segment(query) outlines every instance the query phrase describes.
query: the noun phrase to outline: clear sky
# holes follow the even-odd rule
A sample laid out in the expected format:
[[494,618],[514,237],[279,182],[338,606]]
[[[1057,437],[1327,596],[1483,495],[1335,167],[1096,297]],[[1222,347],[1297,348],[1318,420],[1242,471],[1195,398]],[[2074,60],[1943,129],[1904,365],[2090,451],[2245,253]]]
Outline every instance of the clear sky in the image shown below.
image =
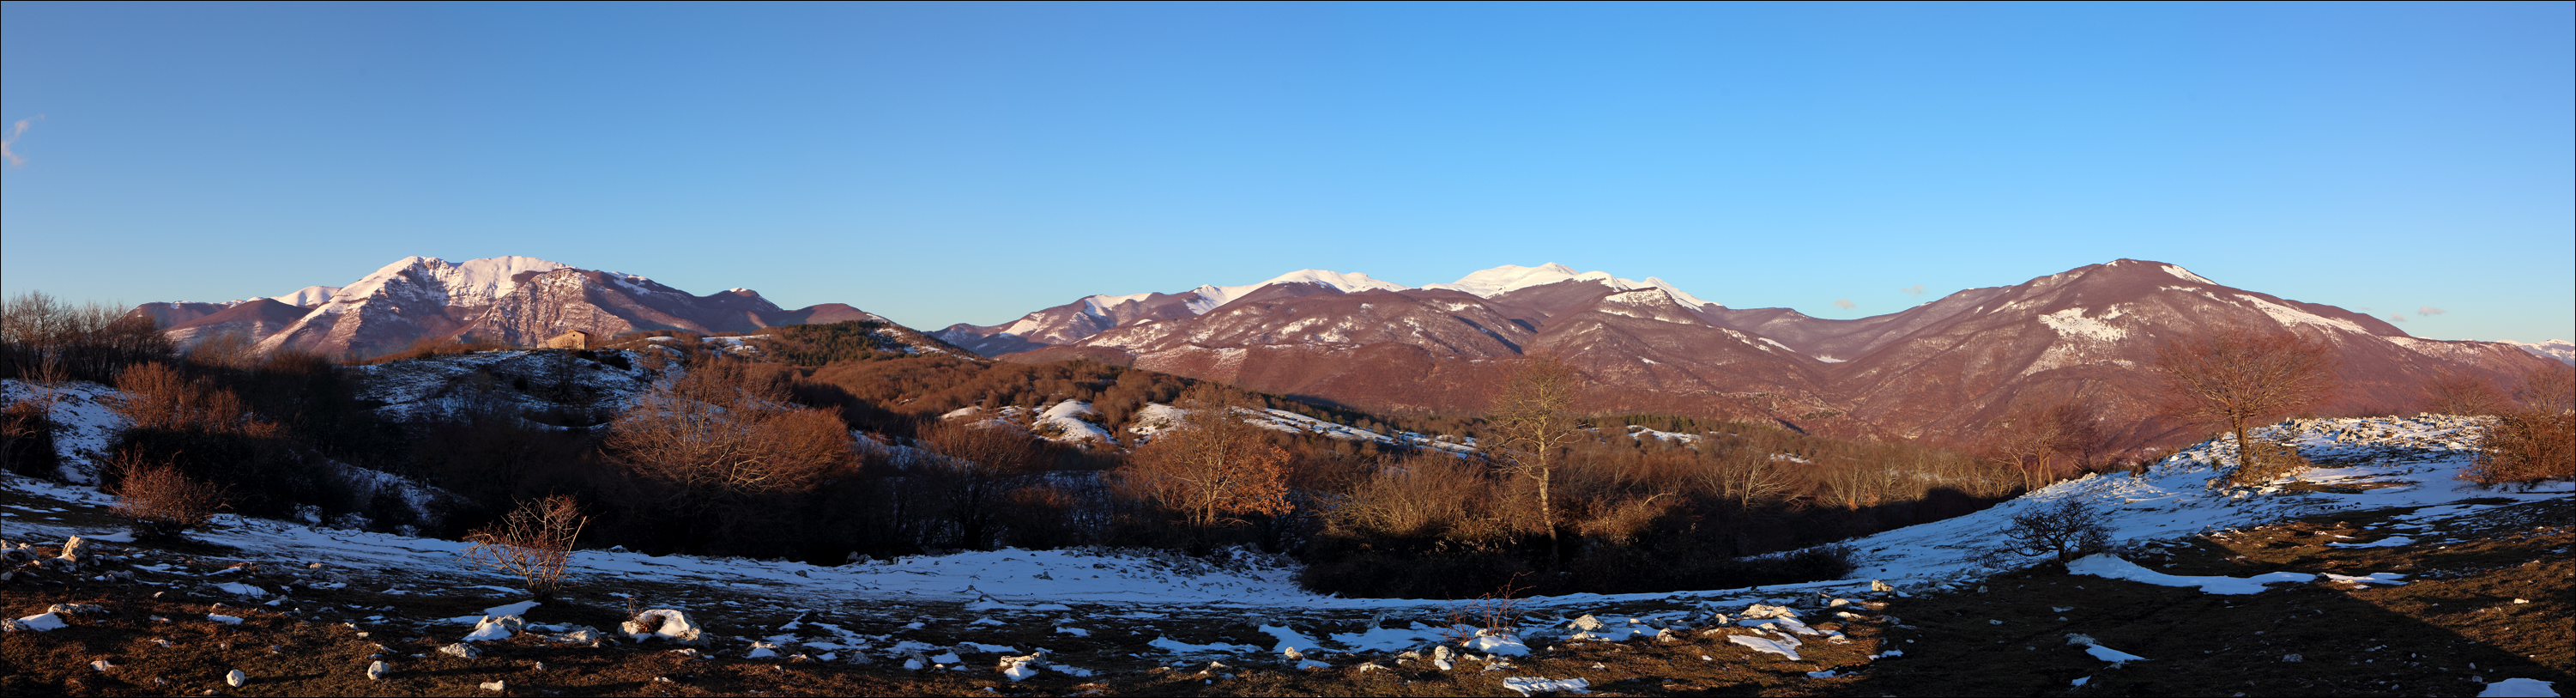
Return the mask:
[[2571,3],[2328,4],[933,4],[839,5],[8,3],[0,7],[0,122],[11,124],[0,189],[0,288],[100,301],[227,300],[347,283],[398,258],[525,255],[651,277],[696,293],[751,287],[786,307],[844,301],[917,327],[995,323],[1076,297],[1246,283],[1311,266],[1420,286],[1508,262],[1655,277],[1730,307],[1786,306],[1827,318],[1889,313],[1961,288],[1999,285],[2122,257],[2174,262],[2228,285],[2373,312],[2422,337],[2533,340],[2576,337],[2576,18]]

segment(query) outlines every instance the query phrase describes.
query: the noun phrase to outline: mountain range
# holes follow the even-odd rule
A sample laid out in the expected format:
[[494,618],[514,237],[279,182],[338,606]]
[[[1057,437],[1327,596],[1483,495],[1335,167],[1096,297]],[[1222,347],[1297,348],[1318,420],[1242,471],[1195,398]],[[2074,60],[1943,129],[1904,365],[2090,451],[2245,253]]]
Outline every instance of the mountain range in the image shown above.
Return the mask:
[[2507,343],[2421,339],[2366,314],[2229,287],[2169,263],[2123,259],[1996,287],[1967,289],[1900,312],[1851,320],[1818,319],[1787,308],[1736,309],[1700,299],[1656,278],[1637,281],[1555,265],[1497,267],[1448,283],[1410,289],[1362,275],[1304,270],[1249,286],[1205,286],[1181,293],[1086,297],[996,326],[951,325],[933,336],[1003,360],[1034,362],[1084,357],[1372,410],[1470,414],[1483,408],[1508,358],[1545,350],[1567,357],[1591,382],[1582,406],[1599,412],[1655,412],[1774,419],[1806,429],[1857,436],[1972,438],[2018,405],[2078,400],[2097,409],[2119,445],[2134,446],[2181,437],[2184,426],[2155,418],[2154,350],[2160,339],[2217,329],[2285,330],[2325,341],[2336,355],[2345,389],[2326,410],[2399,410],[2417,403],[2424,379],[2447,372],[2468,372],[2504,384],[2546,361],[2542,352]]
[[[1193,377],[1369,411],[1464,414],[1481,412],[1512,359],[1542,351],[1564,356],[1588,379],[1580,410],[1772,420],[1819,433],[1892,438],[1974,438],[2017,406],[2077,401],[2095,408],[2123,447],[2188,438],[2183,426],[2155,418],[2154,349],[2161,339],[2216,329],[2285,330],[2325,341],[2335,353],[2345,388],[2328,410],[2398,410],[2414,405],[2427,378],[2461,371],[2507,384],[2567,346],[2421,339],[2366,314],[2230,287],[2167,263],[2122,259],[1995,287],[1966,289],[1897,313],[1847,320],[1817,318],[1786,308],[1731,309],[1652,277],[1639,281],[1552,264],[1492,267],[1449,283],[1412,287],[1353,273],[1305,269],[1246,286],[1205,285],[1176,293],[1088,296],[995,326],[954,325],[927,335],[976,354],[1019,363],[1086,359]],[[583,269],[523,256],[460,262],[411,256],[343,286],[313,286],[285,295],[221,303],[151,303],[130,312],[154,317],[182,347],[230,332],[253,340],[262,351],[298,350],[356,359],[400,351],[418,342],[469,339],[527,346],[572,329],[607,337],[640,330],[744,333],[772,326],[862,320],[878,321],[922,344],[936,343],[869,312],[837,302],[786,311],[746,288],[696,296],[635,275]]]
[[636,275],[580,269],[532,257],[501,257],[455,262],[418,256],[402,259],[342,287],[314,286],[288,295],[222,303],[148,303],[128,312],[159,319],[172,339],[184,347],[221,335],[235,332],[253,339],[261,351],[291,350],[316,352],[335,357],[364,358],[399,351],[418,342],[469,339],[527,346],[576,329],[602,338],[643,330],[676,330],[699,333],[748,332],[771,326],[863,320],[887,322],[883,317],[838,302],[785,311],[751,290],[736,288],[699,297]]

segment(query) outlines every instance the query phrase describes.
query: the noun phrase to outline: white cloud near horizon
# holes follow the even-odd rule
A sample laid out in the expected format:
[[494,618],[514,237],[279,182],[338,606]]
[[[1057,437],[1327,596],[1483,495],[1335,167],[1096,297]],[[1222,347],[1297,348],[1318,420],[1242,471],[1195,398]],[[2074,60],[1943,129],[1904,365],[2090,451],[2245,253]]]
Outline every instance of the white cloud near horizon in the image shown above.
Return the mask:
[[[29,129],[32,119],[21,119],[14,122],[9,133],[4,137],[0,137],[0,159],[5,159],[9,166],[22,166],[26,159],[16,151],[15,147],[19,137]],[[40,114],[36,119],[42,119]]]
[[1856,308],[1856,303],[1849,299],[1839,299],[1833,302],[1834,307],[1842,309],[1851,309]]
[[1909,296],[1920,296],[1926,294],[1928,291],[1925,284],[1916,284],[1911,286],[1898,289]]
[[2402,314],[2391,314],[2387,318],[2393,322],[2404,322],[2408,319]]
[[2421,316],[2428,316],[2446,314],[2445,310],[2427,305],[2419,308],[2417,314]]

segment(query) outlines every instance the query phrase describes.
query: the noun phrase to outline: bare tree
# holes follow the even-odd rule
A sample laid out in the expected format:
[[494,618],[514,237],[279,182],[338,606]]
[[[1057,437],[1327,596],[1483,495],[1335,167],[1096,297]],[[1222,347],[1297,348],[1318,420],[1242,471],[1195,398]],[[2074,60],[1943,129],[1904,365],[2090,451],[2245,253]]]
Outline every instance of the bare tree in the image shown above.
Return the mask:
[[1571,410],[1580,375],[1561,355],[1539,352],[1522,358],[1493,402],[1487,418],[1493,442],[1505,460],[1505,472],[1533,482],[1542,525],[1547,529],[1552,561],[1561,562],[1557,530],[1558,518],[1550,490],[1560,466],[1561,452],[1584,437]]
[[2305,339],[2286,332],[2264,334],[2244,331],[2215,331],[2181,337],[2159,344],[2155,366],[2164,379],[2164,413],[2196,423],[2223,425],[2238,445],[2239,465],[2229,479],[2245,483],[2257,470],[2258,450],[2247,432],[2251,426],[2287,415],[2325,399],[2339,389],[2335,359],[2324,341]]
[[521,577],[533,596],[539,600],[551,599],[560,588],[574,545],[591,517],[582,514],[578,502],[569,496],[557,494],[538,500],[525,501],[495,524],[470,532],[464,539],[471,544],[464,555],[474,564]]
[[2098,412],[2084,403],[2070,399],[2056,402],[2027,403],[2017,406],[2005,417],[1990,424],[1985,448],[1991,458],[2022,477],[2024,489],[2034,489],[2074,474],[2092,463],[2108,443],[2107,435],[2100,426]]
[[983,550],[993,547],[1002,505],[1009,494],[1033,478],[1043,455],[1034,439],[1013,427],[951,423],[931,429],[922,439],[943,458],[933,460],[925,475],[949,524],[954,526],[960,548]]
[[2013,525],[2004,531],[2005,546],[1981,557],[1986,564],[2002,567],[2014,556],[2030,557],[2052,556],[2056,562],[2063,563],[2109,548],[2111,530],[2108,517],[2088,500],[2068,495],[2052,505],[2034,506],[2028,513],[2012,516]]
[[1231,394],[1209,386],[1185,395],[1180,404],[1188,413],[1181,423],[1157,435],[1120,470],[1121,480],[1139,495],[1179,514],[1201,533],[1219,525],[1244,523],[1238,516],[1286,514],[1293,507],[1287,498],[1288,453],[1271,443],[1262,429],[1245,423],[1238,411],[1245,407]]
[[2510,404],[2505,394],[2490,381],[2467,370],[2454,369],[2441,373],[2425,383],[2422,391],[2423,411],[2438,414],[2467,415],[2485,415],[2496,414],[2509,408]]

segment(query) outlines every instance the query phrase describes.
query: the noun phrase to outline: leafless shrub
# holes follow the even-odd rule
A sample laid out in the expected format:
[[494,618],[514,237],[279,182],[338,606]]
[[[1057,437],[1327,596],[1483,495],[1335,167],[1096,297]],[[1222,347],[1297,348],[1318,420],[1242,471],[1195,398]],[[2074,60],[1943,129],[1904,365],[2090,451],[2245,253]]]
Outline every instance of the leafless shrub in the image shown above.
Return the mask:
[[470,532],[465,538],[470,544],[465,556],[474,564],[521,577],[534,597],[541,600],[551,598],[560,588],[574,545],[590,518],[582,514],[578,502],[568,495],[555,495],[537,500],[525,501],[495,524]]
[[2445,372],[2426,382],[2423,389],[2421,411],[2436,414],[2467,415],[2487,415],[2496,414],[2508,408],[2510,403],[2505,394],[2489,381],[2470,372],[2455,370]]
[[1518,636],[1521,613],[1518,607],[1522,595],[1532,590],[1528,587],[1517,586],[1517,581],[1527,573],[1515,573],[1497,590],[1461,604],[1452,604],[1448,609],[1448,622],[1445,629],[1447,639],[1452,643],[1465,644],[1480,635],[1505,636]]
[[2576,370],[2566,366],[2543,367],[2527,375],[2515,395],[2521,406],[2500,413],[2489,423],[2472,466],[2462,471],[2461,478],[2487,486],[2518,484],[2527,489],[2549,479],[2576,478],[2576,411],[2570,411],[2570,393],[2576,393]]
[[2004,546],[1981,556],[1981,563],[2001,567],[2017,557],[2053,556],[2057,562],[2064,563],[2108,548],[2111,529],[2106,515],[2087,500],[2070,496],[2059,501],[2013,517],[2013,525],[2004,532]]
[[149,465],[132,452],[121,452],[109,463],[116,475],[113,493],[118,499],[113,511],[133,522],[133,530],[140,536],[155,538],[174,538],[188,531],[206,526],[227,503],[226,491],[214,484],[186,477],[170,464]]

